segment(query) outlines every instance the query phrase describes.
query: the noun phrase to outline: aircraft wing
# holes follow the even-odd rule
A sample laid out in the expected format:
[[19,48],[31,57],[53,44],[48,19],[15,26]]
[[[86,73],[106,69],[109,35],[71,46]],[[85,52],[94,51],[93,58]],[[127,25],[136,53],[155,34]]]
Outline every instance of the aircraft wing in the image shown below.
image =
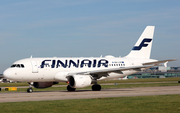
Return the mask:
[[124,67],[116,68],[108,69],[102,70],[98,70],[87,72],[85,73],[89,74],[93,74],[106,73],[114,72],[117,73],[122,73],[122,71],[131,70],[136,70],[140,71],[141,69],[146,68],[152,67],[152,65],[147,65],[149,66],[138,66],[126,67],[122,68]]
[[145,66],[139,66],[125,67],[124,68],[122,67],[117,68],[107,69],[97,70],[84,72],[74,73],[69,73],[68,76],[76,74],[77,75],[92,75],[92,77],[96,76],[97,78],[101,78],[102,76],[106,77],[109,75],[107,74],[112,72],[117,73],[122,73],[123,75],[123,71],[129,70],[133,70],[140,71],[143,69],[150,68],[154,66],[155,65],[147,65]]
[[152,65],[157,66],[162,63],[165,63],[171,61],[176,61],[176,59],[172,59],[168,60],[165,60],[152,62],[143,63],[143,65]]
[[69,73],[68,76],[75,75],[75,74],[78,75],[90,75],[98,77],[96,78],[101,78],[102,76],[106,77],[109,75],[107,74],[112,72],[117,73],[122,73],[123,75],[123,71],[131,70],[140,71],[143,69],[147,69],[152,67],[157,66],[162,63],[164,63],[170,61],[175,61],[175,59],[169,59],[171,60],[166,60],[158,61],[143,63],[143,64],[142,66],[138,66],[124,67],[115,68],[107,69],[97,70],[91,71],[81,72],[73,73]]

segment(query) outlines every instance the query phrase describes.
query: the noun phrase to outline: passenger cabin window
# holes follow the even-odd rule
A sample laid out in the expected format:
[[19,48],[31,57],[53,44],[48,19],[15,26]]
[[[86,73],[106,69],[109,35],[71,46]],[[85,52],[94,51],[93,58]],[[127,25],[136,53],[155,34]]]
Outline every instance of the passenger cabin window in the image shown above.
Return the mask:
[[24,66],[25,65],[21,64],[21,67],[24,68]]
[[22,64],[14,64],[10,67],[12,68],[16,68],[14,67],[18,68],[22,68],[26,67]]

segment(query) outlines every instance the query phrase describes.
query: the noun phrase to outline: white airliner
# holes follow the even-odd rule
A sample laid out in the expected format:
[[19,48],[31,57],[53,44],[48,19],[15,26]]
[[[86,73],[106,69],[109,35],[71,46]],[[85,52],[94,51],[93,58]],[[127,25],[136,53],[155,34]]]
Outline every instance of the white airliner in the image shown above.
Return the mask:
[[150,59],[150,56],[153,39],[154,31],[155,26],[147,26],[135,45],[131,51],[127,56],[123,57],[114,57],[109,55],[104,57],[93,57],[85,58],[81,57],[77,58],[55,58],[57,57],[49,58],[30,58],[24,59],[17,61],[9,68],[4,71],[3,76],[11,80],[18,81],[24,81],[30,84],[26,92],[33,92],[32,85],[36,88],[46,88],[58,83],[59,82],[66,82],[70,84],[66,87],[68,91],[74,91],[78,88],[86,87],[92,85],[92,91],[101,91],[101,86],[96,82],[99,80],[119,78],[125,76],[135,73],[142,70],[150,68],[169,61],[175,61],[173,60],[165,60],[161,61]]

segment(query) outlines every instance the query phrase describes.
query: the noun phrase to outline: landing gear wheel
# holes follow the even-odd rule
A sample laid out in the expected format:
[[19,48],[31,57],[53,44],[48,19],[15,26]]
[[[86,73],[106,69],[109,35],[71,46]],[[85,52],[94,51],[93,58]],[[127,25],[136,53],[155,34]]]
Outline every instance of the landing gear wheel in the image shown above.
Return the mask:
[[33,83],[34,82],[28,82],[29,84],[29,88],[27,90],[28,93],[32,93],[33,91],[32,87]]
[[28,93],[32,93],[33,91],[33,89],[32,88],[28,88],[27,91]]
[[92,90],[95,91],[100,91],[101,89],[101,85],[97,84],[96,84],[92,86]]
[[67,88],[68,91],[75,91],[76,89],[77,88],[73,88],[68,85]]

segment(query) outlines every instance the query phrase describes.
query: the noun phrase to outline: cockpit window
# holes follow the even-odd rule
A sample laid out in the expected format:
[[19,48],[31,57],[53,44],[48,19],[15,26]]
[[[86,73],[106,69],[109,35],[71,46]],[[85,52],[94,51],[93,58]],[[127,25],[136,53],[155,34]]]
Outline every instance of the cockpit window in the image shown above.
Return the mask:
[[14,68],[12,67],[16,67],[16,64],[13,64],[11,67]]
[[24,66],[25,65],[21,64],[21,67],[24,68]]
[[16,67],[18,68],[22,68],[26,67],[22,64],[14,64],[10,67],[12,68]]
[[20,64],[17,64],[17,67],[20,68]]

